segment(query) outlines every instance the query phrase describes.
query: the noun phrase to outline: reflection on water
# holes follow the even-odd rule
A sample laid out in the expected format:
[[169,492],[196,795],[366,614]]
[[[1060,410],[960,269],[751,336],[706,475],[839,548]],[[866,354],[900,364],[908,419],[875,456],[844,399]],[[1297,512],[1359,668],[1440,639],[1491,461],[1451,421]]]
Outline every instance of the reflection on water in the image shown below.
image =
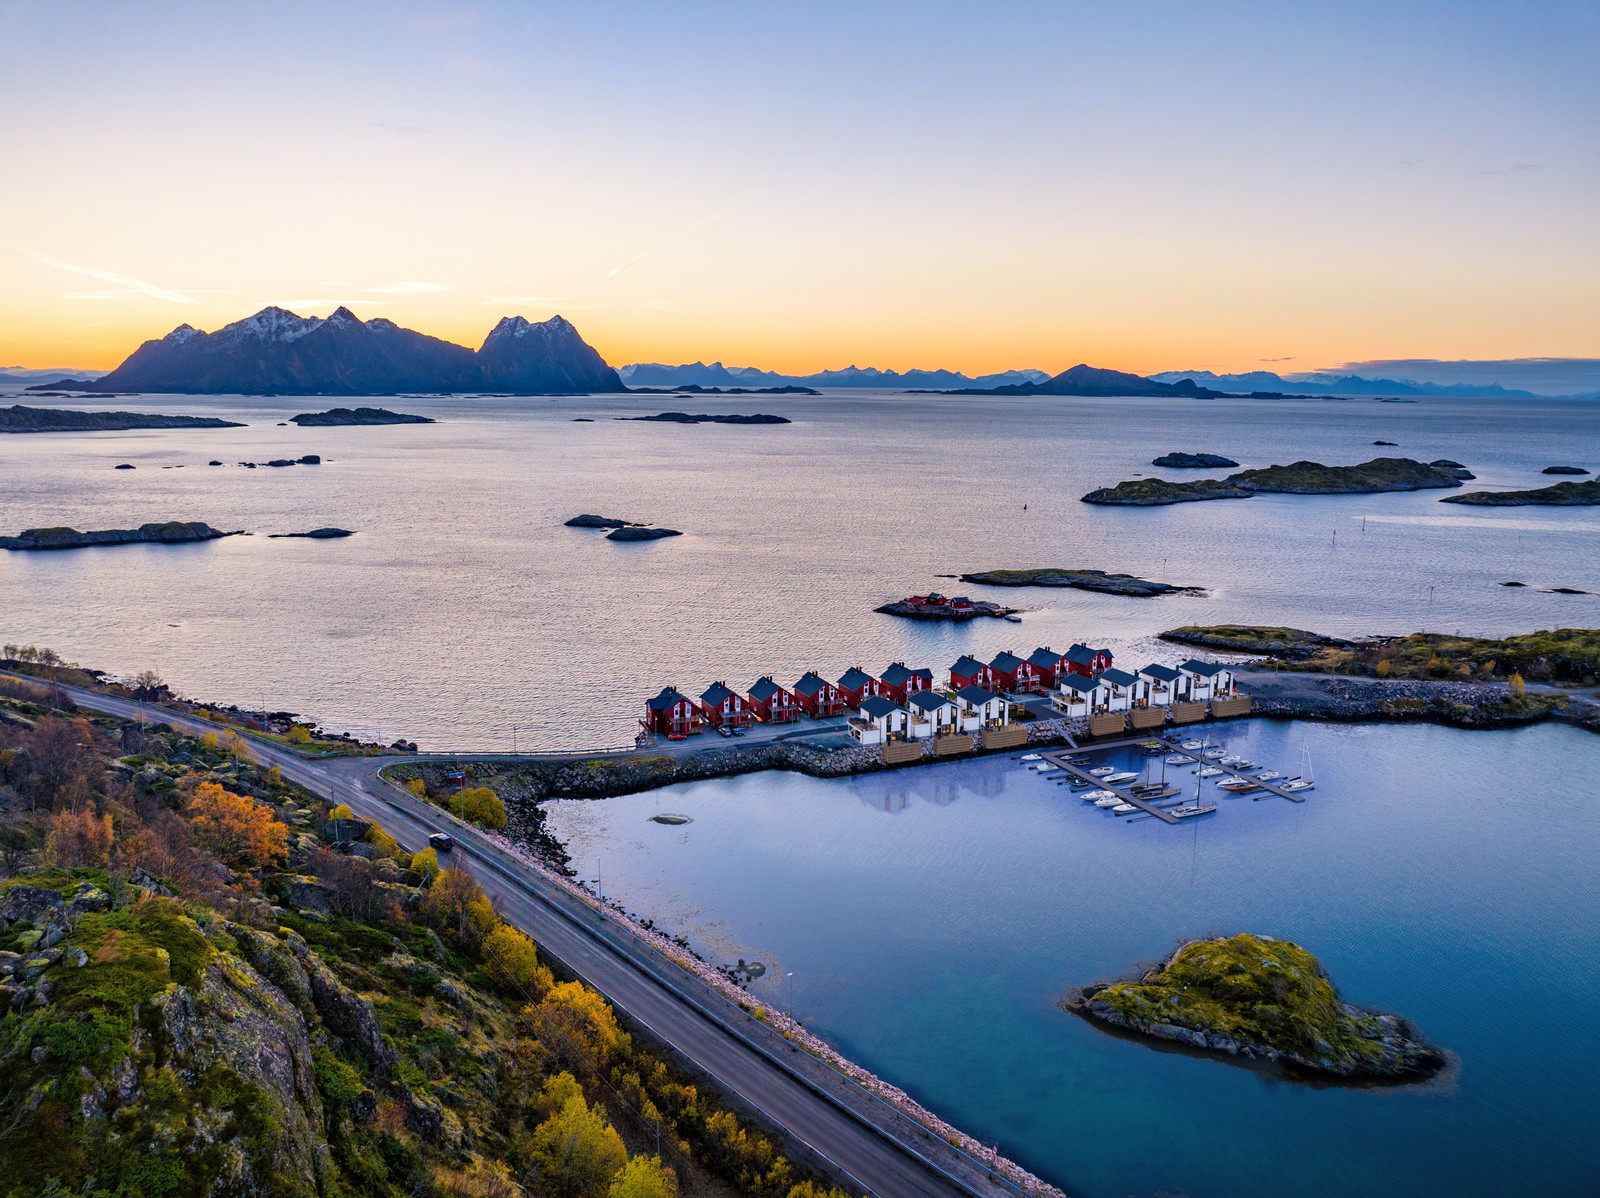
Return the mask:
[[[1600,951],[1600,810],[1592,781],[1598,743],[1593,734],[1557,725],[1510,732],[1254,721],[1216,727],[1230,751],[1289,774],[1309,752],[1318,782],[1305,801],[1217,797],[1218,813],[1180,826],[1119,820],[1004,756],[833,781],[770,772],[601,801],[551,803],[553,827],[581,861],[603,856],[607,891],[724,965],[759,959],[770,969],[749,988],[767,1002],[785,1002],[849,1055],[980,1137],[1085,1198],[1184,1193],[1195,1198],[1347,1198],[1348,1194],[1482,1196],[1588,1193],[1599,1170],[1600,997],[1592,976]],[[1069,987],[1116,976],[1194,936],[1242,930],[1289,937],[1316,953],[1351,1002],[1401,1012],[1461,1062],[1451,1084],[1372,1091],[1307,1087],[1108,1035],[1053,1005]],[[693,825],[667,829],[648,820],[656,810],[691,814]],[[1165,767],[1123,749],[1108,759],[1132,769]],[[1191,793],[1197,780],[1184,766],[1166,773]]]

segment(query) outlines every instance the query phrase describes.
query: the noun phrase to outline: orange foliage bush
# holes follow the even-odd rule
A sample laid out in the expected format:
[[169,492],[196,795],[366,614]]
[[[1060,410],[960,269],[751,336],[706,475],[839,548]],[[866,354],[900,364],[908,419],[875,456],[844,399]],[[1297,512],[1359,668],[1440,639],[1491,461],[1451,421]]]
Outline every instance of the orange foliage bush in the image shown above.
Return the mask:
[[98,817],[89,809],[76,813],[66,810],[58,811],[51,821],[46,843],[46,855],[55,863],[65,866],[99,866],[108,861],[113,838],[112,816],[108,813]]
[[254,867],[274,864],[286,859],[288,851],[288,827],[274,819],[271,810],[248,797],[230,793],[217,783],[202,782],[195,788],[189,809],[190,821],[198,844],[234,867]]

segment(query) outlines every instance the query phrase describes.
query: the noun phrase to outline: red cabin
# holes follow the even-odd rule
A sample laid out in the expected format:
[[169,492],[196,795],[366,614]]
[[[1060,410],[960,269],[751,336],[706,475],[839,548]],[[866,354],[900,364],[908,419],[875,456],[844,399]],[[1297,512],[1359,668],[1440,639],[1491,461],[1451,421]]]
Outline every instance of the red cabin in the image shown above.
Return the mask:
[[837,687],[846,704],[853,709],[859,709],[864,698],[878,696],[882,693],[879,681],[857,666],[850,669],[838,680]]
[[1061,674],[1065,672],[1066,664],[1064,655],[1055,652],[1048,647],[1040,647],[1033,652],[1028,659],[1029,664],[1033,666],[1037,673],[1040,686],[1047,691],[1054,690]]
[[950,688],[958,691],[969,686],[979,686],[987,689],[993,687],[993,675],[990,667],[968,656],[962,656],[950,669]]
[[799,707],[794,694],[774,682],[772,676],[764,676],[748,690],[749,707],[763,723],[774,724],[792,722],[798,719]]
[[994,687],[1009,692],[1031,692],[1039,688],[1038,671],[1027,661],[1007,651],[999,653],[989,665]]
[[1064,672],[1069,672],[1093,679],[1111,666],[1113,656],[1108,649],[1092,649],[1080,643],[1072,645],[1063,657],[1066,663]]
[[880,694],[894,699],[897,703],[904,704],[908,701],[910,695],[919,691],[932,689],[932,672],[926,668],[914,670],[910,669],[902,662],[897,662],[886,669],[880,679]]
[[692,701],[670,686],[646,702],[646,716],[641,722],[646,732],[675,736],[684,736],[701,732],[704,726],[703,718]]
[[729,688],[722,682],[716,682],[700,696],[699,709],[706,721],[713,727],[743,728],[752,722],[753,715],[744,698]]
[[845,704],[843,696],[835,685],[826,681],[814,672],[807,672],[794,687],[794,694],[799,707],[814,718],[826,718],[844,714]]

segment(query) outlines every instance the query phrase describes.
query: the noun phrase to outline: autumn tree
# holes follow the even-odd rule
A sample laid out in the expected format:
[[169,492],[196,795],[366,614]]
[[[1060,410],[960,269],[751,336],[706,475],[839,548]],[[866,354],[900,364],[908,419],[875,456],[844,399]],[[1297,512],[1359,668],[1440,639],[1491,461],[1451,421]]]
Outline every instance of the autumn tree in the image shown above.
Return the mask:
[[526,1032],[548,1062],[588,1075],[600,1072],[613,1056],[624,1054],[631,1045],[626,1033],[622,1032],[611,1008],[599,994],[578,982],[553,985],[539,1003],[525,1008],[522,1014]]
[[414,871],[424,874],[429,878],[434,878],[441,872],[437,852],[431,847],[427,847],[412,855],[409,867]]
[[108,813],[97,817],[92,810],[86,809],[77,813],[62,808],[52,819],[46,842],[46,855],[51,861],[64,866],[100,866],[108,861],[113,839],[112,816]]
[[630,1159],[626,1165],[612,1180],[607,1198],[677,1198],[678,1191],[676,1177],[671,1169],[663,1166],[658,1156],[640,1156]]
[[425,919],[438,929],[450,932],[464,945],[474,944],[491,931],[499,920],[481,886],[464,870],[451,869],[441,872],[422,898],[421,909]]
[[492,788],[486,787],[466,788],[459,792],[456,802],[452,806],[463,819],[487,828],[502,829],[507,825],[507,814],[505,805]]
[[546,1192],[554,1198],[607,1198],[613,1178],[626,1166],[626,1153],[622,1140],[598,1106],[591,1109],[580,1092],[566,1098],[561,1107],[535,1130],[532,1149]]
[[288,826],[274,819],[270,809],[247,797],[228,792],[217,783],[202,782],[195,788],[189,809],[190,820],[197,843],[228,864],[243,868],[264,866],[281,862],[288,854]]
[[59,807],[80,808],[93,792],[88,768],[93,764],[93,731],[87,720],[45,716],[40,719],[34,729],[22,738],[26,764],[22,791],[31,809],[43,808],[53,810]]
[[555,983],[551,971],[539,961],[533,944],[526,934],[502,922],[485,937],[482,950],[488,973],[501,986],[535,1000],[543,997]]

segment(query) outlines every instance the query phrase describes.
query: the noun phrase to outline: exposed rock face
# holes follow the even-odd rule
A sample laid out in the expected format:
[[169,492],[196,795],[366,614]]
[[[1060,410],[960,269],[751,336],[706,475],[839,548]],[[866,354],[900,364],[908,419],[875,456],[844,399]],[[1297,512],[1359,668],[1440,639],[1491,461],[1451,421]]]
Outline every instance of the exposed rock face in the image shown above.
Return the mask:
[[568,391],[622,391],[620,379],[561,316],[535,325],[516,316],[502,320],[478,351],[405,329],[384,318],[364,322],[342,306],[326,319],[302,317],[280,308],[270,307],[209,335],[184,324],[159,341],[146,342],[115,370],[85,389],[100,392],[116,391],[279,394],[382,395],[416,391],[453,392],[486,388],[534,394]]
[[81,532],[65,527],[25,530],[16,537],[0,537],[0,548],[15,550],[49,550],[137,543],[175,544],[205,541],[238,534],[223,532],[201,522],[146,523],[137,529]]
[[1587,506],[1600,504],[1600,481],[1559,483],[1545,488],[1531,490],[1496,492],[1475,492],[1446,497],[1441,501],[1481,506]]
[[683,535],[679,531],[667,528],[647,527],[629,525],[616,528],[607,535],[606,539],[616,541],[646,541]]
[[1125,574],[1109,574],[1103,571],[1085,569],[1046,568],[1030,570],[1000,570],[962,574],[959,579],[966,582],[1005,587],[1033,586],[1081,589],[1111,594],[1138,597],[1150,597],[1183,592],[1202,592],[1204,588],[1173,585],[1145,580]]
[[1160,467],[1175,468],[1216,468],[1237,467],[1239,463],[1231,459],[1216,454],[1173,452],[1153,460],[1152,464]]
[[393,412],[382,408],[359,407],[354,409],[340,407],[317,413],[303,413],[290,418],[292,422],[302,427],[382,425],[434,423],[432,419],[424,416]]
[[1123,481],[1113,488],[1100,488],[1083,496],[1081,502],[1099,505],[1158,506],[1187,502],[1251,497],[1254,492],[1229,483],[1211,479],[1188,482],[1175,482],[1156,478]]
[[1422,1040],[1414,1027],[1394,1015],[1369,1011],[1341,1001],[1318,960],[1299,946],[1270,937],[1245,935],[1191,942],[1177,950],[1162,966],[1136,981],[1088,987],[1065,1004],[1071,1010],[1122,1029],[1207,1050],[1283,1063],[1304,1071],[1355,1079],[1400,1079],[1431,1076],[1446,1064],[1442,1053]]
[[239,423],[208,417],[177,416],[126,412],[86,412],[39,409],[16,405],[9,408],[0,408],[0,432],[22,433],[35,432],[118,431],[137,429],[245,427]]

